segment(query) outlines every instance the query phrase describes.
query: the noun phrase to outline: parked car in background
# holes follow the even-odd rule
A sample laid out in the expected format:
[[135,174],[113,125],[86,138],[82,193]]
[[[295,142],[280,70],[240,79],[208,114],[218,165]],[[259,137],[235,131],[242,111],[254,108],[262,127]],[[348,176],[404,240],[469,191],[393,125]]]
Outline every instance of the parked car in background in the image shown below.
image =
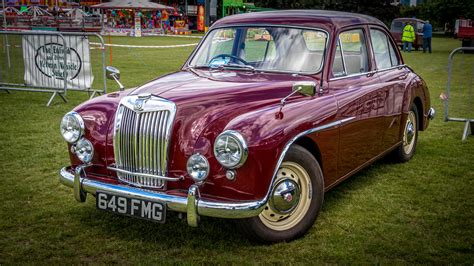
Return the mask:
[[474,47],[474,21],[470,19],[458,19],[455,21],[454,36],[454,37],[462,41],[462,47]]
[[[428,128],[429,118],[434,116],[426,83],[404,63],[395,42],[385,25],[375,18],[363,15],[330,11],[290,10],[242,14],[223,18],[215,23],[179,71],[158,78],[136,88],[112,93],[87,101],[64,116],[60,128],[70,153],[71,165],[60,169],[60,181],[73,189],[76,200],[84,202],[88,193],[96,197],[97,209],[164,223],[168,212],[185,213],[189,225],[197,227],[200,216],[234,219],[238,227],[249,236],[263,242],[288,241],[304,235],[313,225],[322,207],[325,192],[383,156],[390,155],[395,161],[406,162],[414,156],[419,132]],[[118,79],[118,71],[109,67],[108,77]]]
[[413,18],[397,18],[392,21],[390,31],[398,46],[402,47],[403,46],[402,37],[403,30],[405,26],[409,21],[413,27],[415,31],[415,40],[413,44],[414,49],[417,50],[423,47],[423,27],[425,23],[424,21],[419,19]]

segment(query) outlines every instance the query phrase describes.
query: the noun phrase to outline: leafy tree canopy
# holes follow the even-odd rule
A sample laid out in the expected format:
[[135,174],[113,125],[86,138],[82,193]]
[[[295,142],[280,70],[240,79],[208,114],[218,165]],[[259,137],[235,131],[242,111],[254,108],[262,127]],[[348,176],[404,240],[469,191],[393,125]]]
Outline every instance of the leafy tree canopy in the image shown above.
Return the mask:
[[278,9],[320,9],[341,11],[352,12],[370,15],[380,19],[385,23],[390,24],[391,20],[399,16],[399,7],[391,5],[391,0],[354,0],[350,1],[344,0],[299,0],[295,1],[277,0],[256,0],[255,3],[257,6],[273,8],[278,6]]
[[273,8],[277,7],[280,9],[320,9],[353,12],[370,15],[375,17],[381,20],[388,25],[394,18],[401,17],[415,17],[425,20],[429,19],[434,25],[441,27],[446,23],[453,25],[455,20],[459,18],[469,18],[474,19],[474,0],[425,0],[425,3],[413,7],[397,6],[391,5],[391,0],[299,0],[294,1],[278,0],[254,0],[257,6]]

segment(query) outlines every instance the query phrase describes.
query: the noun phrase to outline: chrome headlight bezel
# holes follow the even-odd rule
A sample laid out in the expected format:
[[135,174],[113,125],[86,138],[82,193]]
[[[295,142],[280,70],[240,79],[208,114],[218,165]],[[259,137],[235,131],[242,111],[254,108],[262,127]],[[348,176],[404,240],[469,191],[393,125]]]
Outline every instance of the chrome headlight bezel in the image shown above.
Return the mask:
[[[238,132],[234,130],[226,130],[219,135],[215,140],[213,149],[214,151],[214,155],[217,161],[224,167],[230,169],[235,169],[240,167],[244,165],[247,159],[248,155],[248,147],[246,142],[242,135]],[[220,159],[222,157],[219,151],[222,151],[222,147],[219,146],[220,141],[224,138],[229,138],[236,143],[239,151],[239,159],[232,162],[228,162],[224,160]],[[222,142],[228,142],[228,140]]]
[[[64,115],[61,121],[60,126],[60,131],[62,136],[67,142],[72,144],[77,142],[84,136],[85,130],[84,120],[82,118],[79,114],[79,113],[73,111]],[[66,119],[72,119],[76,125],[78,129],[75,133],[73,138],[67,138],[65,134],[65,133],[69,131],[64,130],[64,124]]]
[[194,180],[197,182],[201,182],[205,180],[208,176],[210,171],[210,166],[208,161],[206,157],[198,153],[196,153],[189,157],[187,162],[186,167],[188,173],[192,178]]

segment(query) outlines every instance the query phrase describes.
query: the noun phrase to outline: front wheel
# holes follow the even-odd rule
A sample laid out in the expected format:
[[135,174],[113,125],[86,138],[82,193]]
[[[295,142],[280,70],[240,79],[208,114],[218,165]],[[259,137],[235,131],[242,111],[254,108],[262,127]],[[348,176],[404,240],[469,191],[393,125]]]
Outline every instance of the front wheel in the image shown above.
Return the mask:
[[237,220],[237,222],[242,231],[251,238],[260,242],[269,243],[292,240],[302,236],[312,227],[318,215],[321,208],[324,196],[324,184],[322,172],[318,162],[311,153],[302,147],[294,144],[288,151],[279,169],[268,201],[264,209],[259,216],[245,219]]

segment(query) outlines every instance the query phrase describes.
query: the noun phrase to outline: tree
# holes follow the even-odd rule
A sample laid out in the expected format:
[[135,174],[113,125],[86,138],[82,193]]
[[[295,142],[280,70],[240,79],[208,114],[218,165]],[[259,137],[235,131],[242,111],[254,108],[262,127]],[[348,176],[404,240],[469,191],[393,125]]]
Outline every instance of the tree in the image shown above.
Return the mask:
[[404,17],[416,17],[425,20],[429,19],[434,26],[443,27],[447,23],[454,25],[455,20],[461,18],[474,18],[474,1],[470,0],[431,0],[421,5],[414,7],[403,7],[401,10],[401,15]]
[[272,0],[256,0],[255,4],[259,6],[273,8],[278,7],[278,9],[319,9],[352,12],[370,15],[380,19],[388,25],[394,17],[395,18],[399,16],[399,7],[391,5],[391,0],[354,0],[350,1],[344,0],[302,0],[294,1]]

